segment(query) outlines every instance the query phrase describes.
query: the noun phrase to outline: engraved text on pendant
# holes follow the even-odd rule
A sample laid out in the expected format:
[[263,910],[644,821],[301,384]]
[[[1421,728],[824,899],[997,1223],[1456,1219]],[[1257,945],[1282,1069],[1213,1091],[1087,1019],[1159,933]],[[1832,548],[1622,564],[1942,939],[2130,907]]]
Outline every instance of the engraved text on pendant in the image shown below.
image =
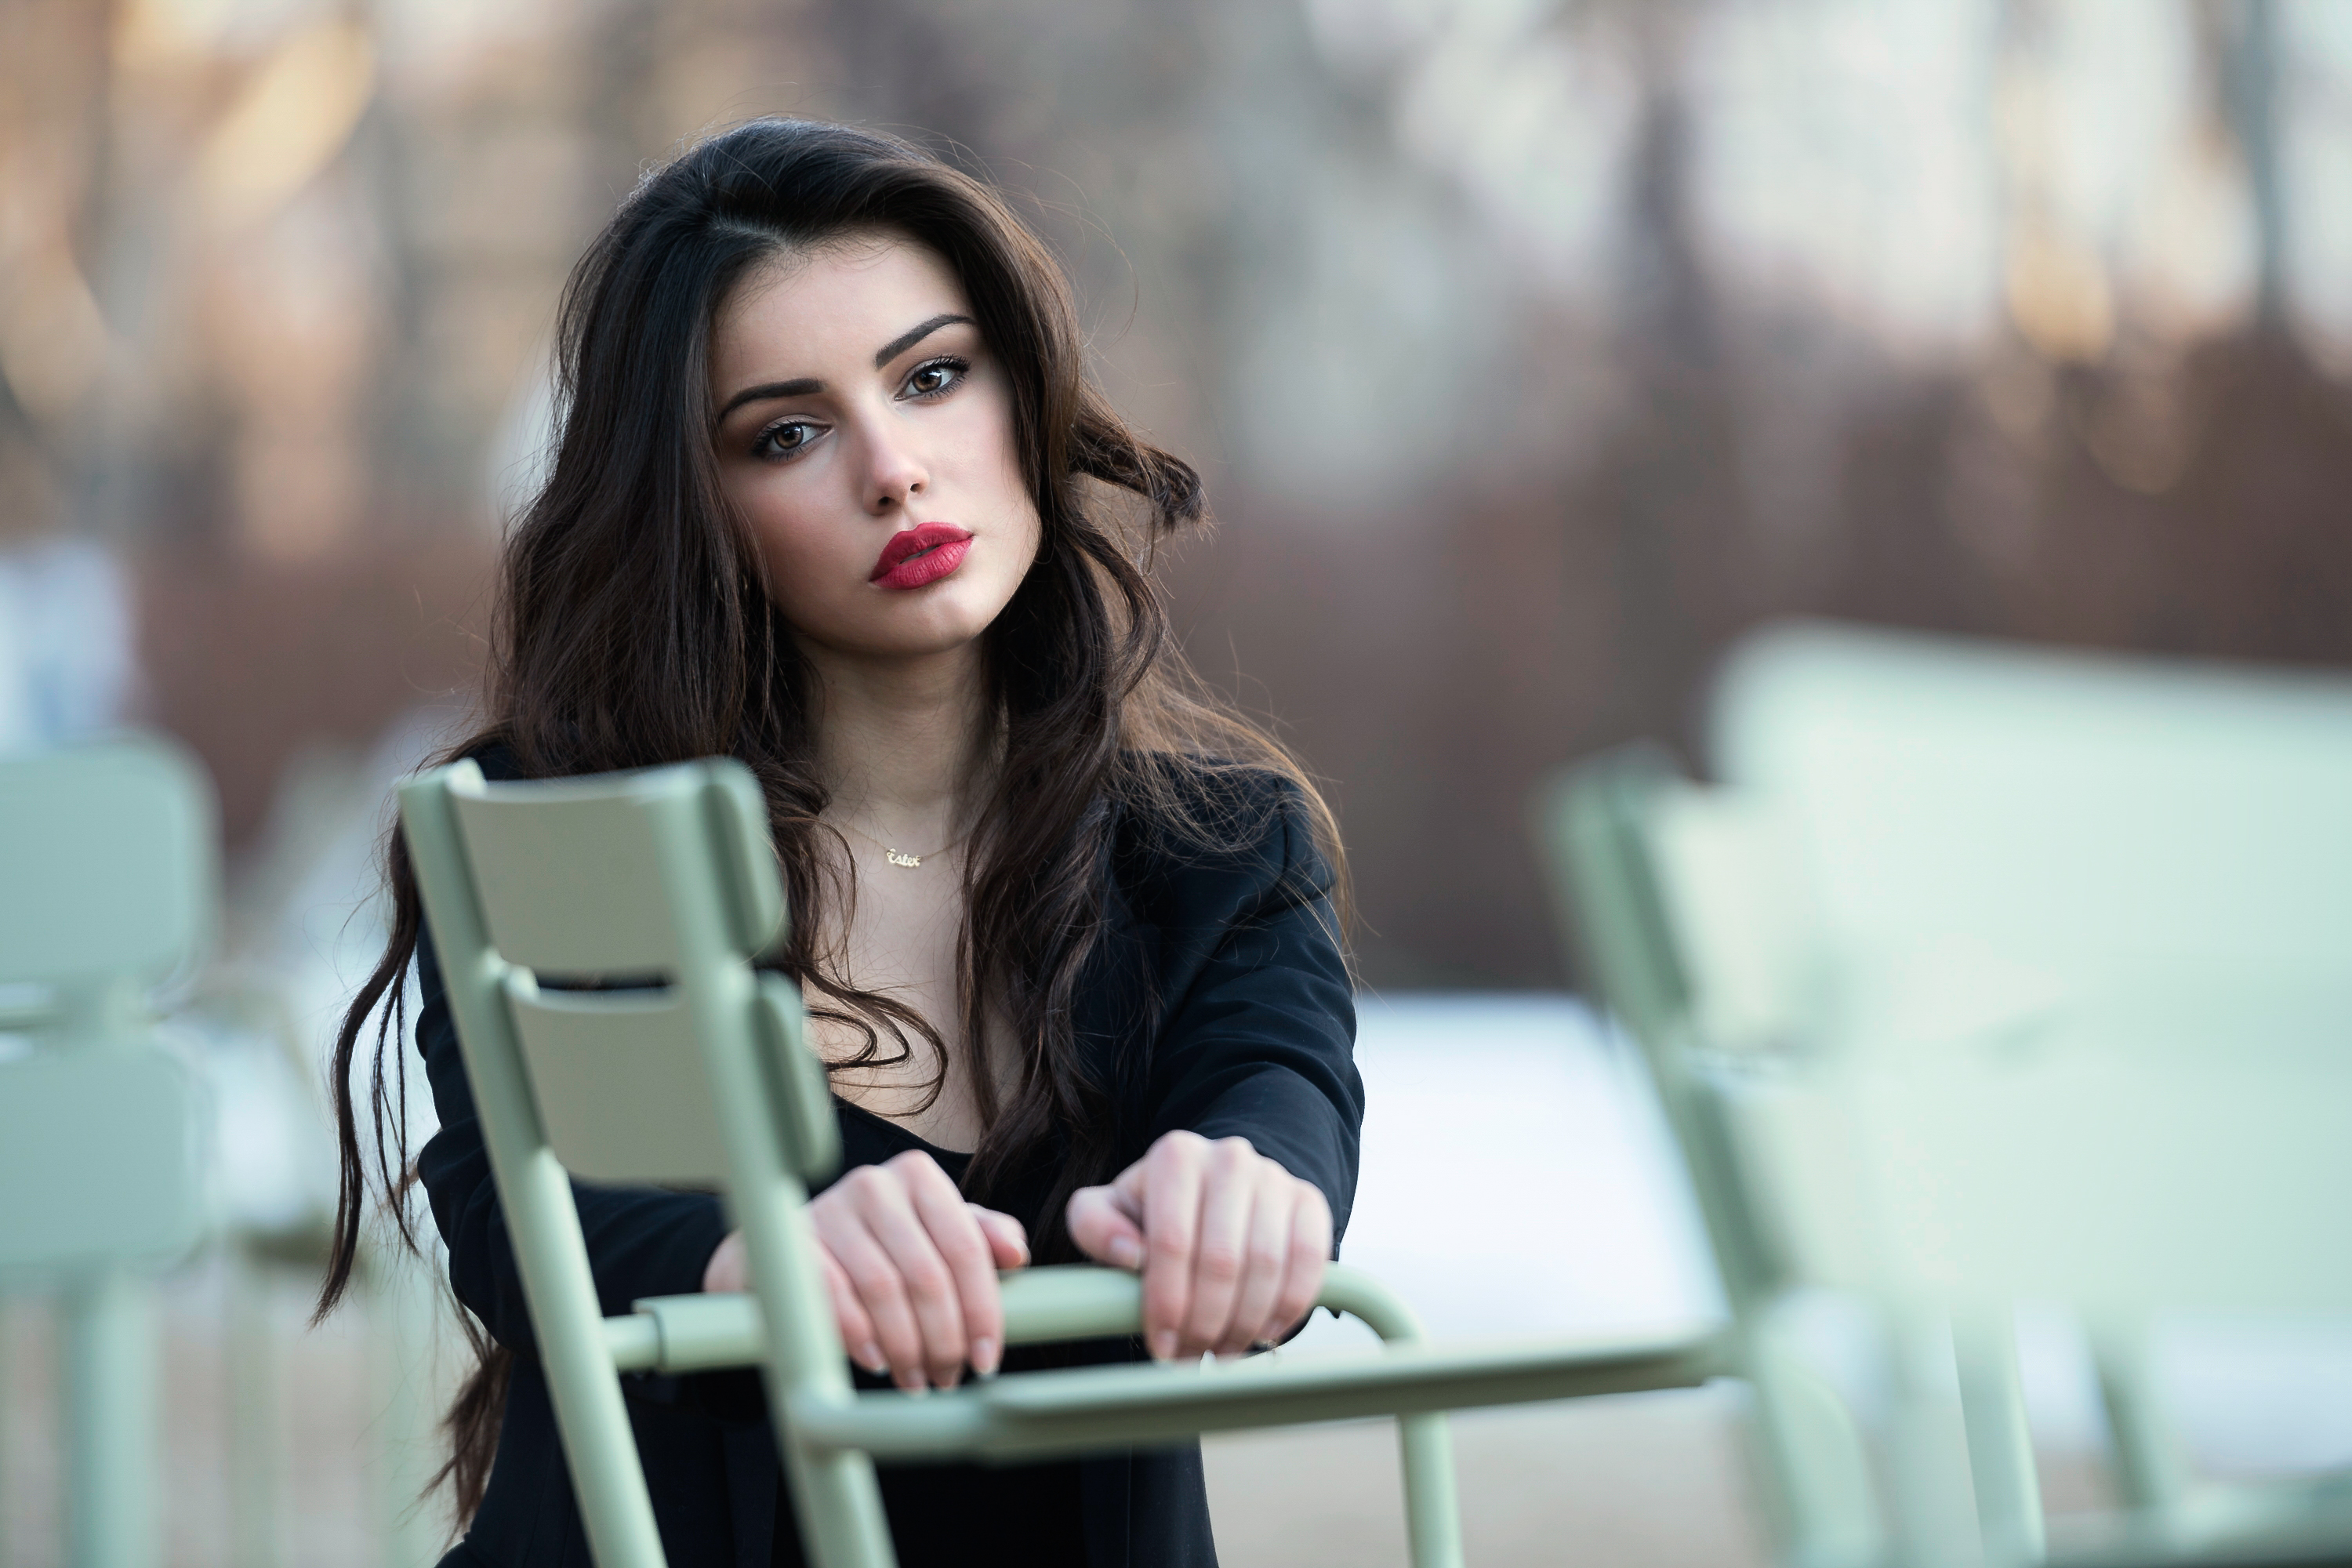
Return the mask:
[[904,854],[894,849],[886,849],[886,858],[889,864],[898,867],[911,868],[919,867],[922,859],[919,856]]

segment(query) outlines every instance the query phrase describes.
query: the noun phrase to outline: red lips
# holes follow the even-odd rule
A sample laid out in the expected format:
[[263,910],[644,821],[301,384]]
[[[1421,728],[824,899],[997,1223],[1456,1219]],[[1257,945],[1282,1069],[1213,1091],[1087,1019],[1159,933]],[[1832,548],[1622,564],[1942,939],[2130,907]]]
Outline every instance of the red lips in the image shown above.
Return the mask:
[[970,531],[948,523],[929,522],[894,533],[885,544],[868,581],[886,589],[912,589],[941,579],[958,569],[967,552],[972,537]]

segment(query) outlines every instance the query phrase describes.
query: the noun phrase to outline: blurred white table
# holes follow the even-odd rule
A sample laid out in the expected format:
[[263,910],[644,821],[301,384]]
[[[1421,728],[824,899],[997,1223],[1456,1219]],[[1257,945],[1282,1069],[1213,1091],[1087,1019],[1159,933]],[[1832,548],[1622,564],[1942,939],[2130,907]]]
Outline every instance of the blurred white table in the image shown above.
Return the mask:
[[[1358,1063],[1368,1094],[1360,1182],[1341,1255],[1401,1289],[1435,1335],[1452,1338],[1597,1331],[1721,1314],[1725,1310],[1693,1200],[1638,1058],[1573,997],[1538,994],[1409,994],[1360,999]],[[1359,1325],[1322,1315],[1293,1345],[1304,1349],[1369,1342]]]

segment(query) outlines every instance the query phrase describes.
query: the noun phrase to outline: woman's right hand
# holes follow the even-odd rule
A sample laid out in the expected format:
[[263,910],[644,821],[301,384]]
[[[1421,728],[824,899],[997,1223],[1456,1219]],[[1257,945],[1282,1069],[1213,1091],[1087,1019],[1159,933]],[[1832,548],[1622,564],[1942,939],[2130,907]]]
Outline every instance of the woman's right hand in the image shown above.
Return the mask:
[[[888,1374],[908,1392],[956,1385],[967,1363],[982,1378],[995,1373],[1003,1346],[1003,1311],[995,1270],[1025,1266],[1030,1257],[1023,1226],[1012,1216],[966,1202],[953,1182],[928,1153],[909,1150],[881,1164],[854,1167],[808,1205],[842,1339],[853,1360],[871,1373]],[[741,1232],[725,1237],[705,1268],[706,1291],[743,1291],[748,1277]]]

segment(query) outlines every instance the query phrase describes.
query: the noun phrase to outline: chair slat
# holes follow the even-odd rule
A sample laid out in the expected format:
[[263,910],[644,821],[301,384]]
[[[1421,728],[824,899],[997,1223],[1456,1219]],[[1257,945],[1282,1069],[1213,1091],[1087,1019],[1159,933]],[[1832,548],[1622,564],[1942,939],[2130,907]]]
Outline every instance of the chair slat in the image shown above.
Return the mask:
[[519,972],[509,978],[507,997],[549,1144],[568,1170],[587,1180],[719,1186],[725,1176],[725,1157],[708,1080],[688,1009],[677,993],[549,992]]
[[667,771],[614,787],[591,779],[540,785],[530,794],[452,778],[453,805],[467,849],[485,925],[493,944],[506,960],[535,971],[568,975],[663,975],[674,972],[678,957],[655,834],[643,801],[695,785],[685,769]]
[[1724,781],[1784,811],[1807,856],[1821,913],[1834,940],[1860,950],[1914,949],[1941,936],[1992,943],[2052,963],[2105,962],[2119,954],[2340,964],[2352,915],[2352,682],[2305,674],[2081,656],[1842,628],[1790,627],[1757,638],[1734,658],[1717,693],[1713,756]]
[[185,1067],[161,1049],[141,1045],[42,1052],[0,1065],[0,1270],[58,1270],[102,1263],[152,1268],[173,1261],[195,1244],[204,1218],[194,1145],[195,1091]]
[[453,770],[452,795],[491,942],[509,961],[539,972],[572,975],[657,975],[671,973],[678,957],[659,840],[665,817],[714,851],[714,866],[733,942],[746,955],[761,953],[779,936],[784,910],[762,803],[748,772],[687,764],[636,773],[520,784],[484,782]]
[[194,763],[177,749],[158,741],[139,738],[38,753],[0,762],[0,984],[65,985],[121,976],[149,984],[162,980],[191,957],[209,933],[216,877],[217,833],[210,790]]

